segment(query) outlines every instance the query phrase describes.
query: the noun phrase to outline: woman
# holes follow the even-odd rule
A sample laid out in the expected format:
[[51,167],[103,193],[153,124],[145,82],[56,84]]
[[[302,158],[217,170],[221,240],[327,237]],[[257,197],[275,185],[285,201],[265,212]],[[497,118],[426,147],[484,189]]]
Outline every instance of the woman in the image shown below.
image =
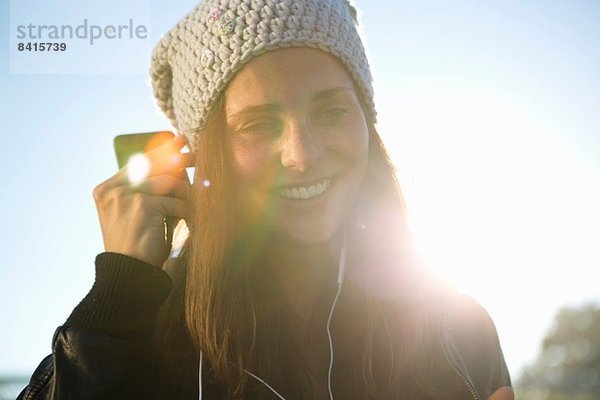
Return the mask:
[[[94,193],[106,250],[96,258],[96,283],[53,338],[53,354],[44,360],[19,398],[38,399],[151,398],[267,399],[284,398],[389,399],[513,399],[509,377],[493,324],[484,309],[440,286],[423,271],[413,253],[402,198],[383,144],[376,131],[371,74],[357,30],[355,9],[344,0],[265,1],[203,1],[161,40],[153,53],[151,74],[158,103],[182,135],[148,154],[153,168],[148,179],[136,186],[129,183],[124,169],[98,186]],[[186,218],[191,232],[180,257],[165,264],[171,245],[165,238],[163,220],[167,218]],[[183,168],[194,165],[197,184],[191,186],[180,177]],[[187,140],[196,157],[178,153]]]

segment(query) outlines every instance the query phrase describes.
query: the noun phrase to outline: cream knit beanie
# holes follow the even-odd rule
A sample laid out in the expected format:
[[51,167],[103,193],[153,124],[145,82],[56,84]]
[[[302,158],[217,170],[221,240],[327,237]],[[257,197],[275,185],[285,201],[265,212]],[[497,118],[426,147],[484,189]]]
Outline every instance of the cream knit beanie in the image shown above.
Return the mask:
[[368,119],[375,120],[372,79],[364,48],[357,30],[356,10],[345,0],[204,0],[163,37],[153,50],[150,71],[154,95],[157,99],[158,104],[177,130],[185,134],[191,146],[195,149],[197,130],[205,124],[208,113],[215,100],[235,74],[245,63],[264,52],[286,47],[297,46],[317,48],[335,55],[348,70],[364,100]]

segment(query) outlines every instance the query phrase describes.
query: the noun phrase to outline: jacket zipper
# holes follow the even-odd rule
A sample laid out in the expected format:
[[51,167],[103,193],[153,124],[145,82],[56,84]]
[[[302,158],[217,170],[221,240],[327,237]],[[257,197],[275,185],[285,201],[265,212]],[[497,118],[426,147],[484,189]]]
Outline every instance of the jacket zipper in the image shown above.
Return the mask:
[[447,349],[444,343],[442,336],[442,324],[440,322],[439,338],[443,353],[446,360],[453,370],[459,377],[471,393],[473,400],[481,400],[480,396],[467,379],[464,375],[452,361],[450,357]]

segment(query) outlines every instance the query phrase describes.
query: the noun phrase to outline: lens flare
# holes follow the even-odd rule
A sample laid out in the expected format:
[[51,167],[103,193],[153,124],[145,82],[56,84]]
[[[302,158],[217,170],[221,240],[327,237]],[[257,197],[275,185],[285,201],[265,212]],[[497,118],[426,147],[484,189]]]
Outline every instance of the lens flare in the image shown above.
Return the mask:
[[207,188],[210,187],[211,183],[209,179],[205,179],[202,181],[202,185]]
[[129,159],[127,165],[127,175],[129,180],[132,185],[136,185],[140,183],[148,177],[151,168],[149,160],[145,155],[141,154],[133,154]]

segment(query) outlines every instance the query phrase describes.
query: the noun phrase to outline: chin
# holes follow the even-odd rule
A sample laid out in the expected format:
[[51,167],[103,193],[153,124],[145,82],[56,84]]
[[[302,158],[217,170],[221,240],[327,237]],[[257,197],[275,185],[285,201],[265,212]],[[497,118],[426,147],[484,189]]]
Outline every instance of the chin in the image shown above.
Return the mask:
[[334,188],[335,191],[331,193],[329,198],[321,205],[311,209],[303,210],[288,209],[275,215],[271,215],[271,225],[275,234],[284,236],[286,239],[299,244],[308,245],[322,244],[331,240],[342,227],[352,207],[352,203],[347,199],[355,197],[356,187],[352,186],[348,187],[344,186]]
[[298,229],[291,231],[285,232],[285,236],[286,236],[288,240],[302,245],[308,245],[306,246],[321,244],[328,242],[333,236],[335,231],[334,229],[321,230],[309,229]]
[[326,243],[331,240],[342,225],[342,215],[335,214],[333,215],[323,216],[316,218],[308,218],[303,220],[294,218],[287,219],[284,221],[280,221],[274,227],[275,234],[283,237],[292,242],[304,245],[313,245]]

